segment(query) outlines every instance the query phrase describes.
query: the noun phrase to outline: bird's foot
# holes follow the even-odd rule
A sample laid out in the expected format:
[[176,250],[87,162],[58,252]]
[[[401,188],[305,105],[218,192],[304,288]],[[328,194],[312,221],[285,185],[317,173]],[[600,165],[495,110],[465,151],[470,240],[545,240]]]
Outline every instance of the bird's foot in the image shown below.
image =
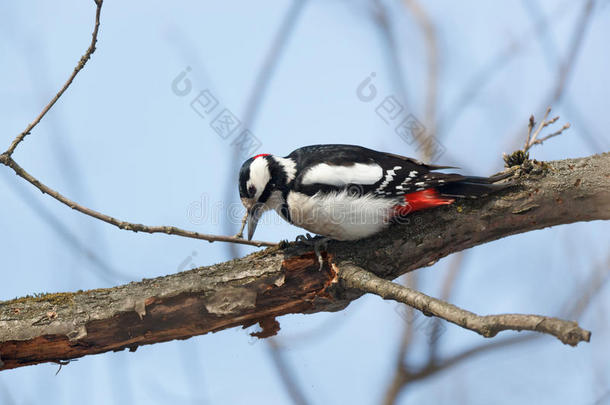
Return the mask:
[[302,243],[313,248],[319,264],[319,271],[322,271],[323,267],[323,260],[321,252],[321,249],[326,250],[328,245],[328,243],[331,239],[327,237],[319,236],[313,237],[308,233],[304,235],[300,235],[296,237],[296,242]]

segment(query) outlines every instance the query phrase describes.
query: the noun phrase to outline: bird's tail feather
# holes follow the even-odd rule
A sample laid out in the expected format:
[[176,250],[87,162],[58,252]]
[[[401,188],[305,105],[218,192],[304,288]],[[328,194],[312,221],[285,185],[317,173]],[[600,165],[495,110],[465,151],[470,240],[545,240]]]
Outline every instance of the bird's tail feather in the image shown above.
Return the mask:
[[502,190],[512,185],[510,182],[496,183],[513,175],[509,172],[488,177],[466,176],[457,181],[447,183],[436,187],[439,194],[443,196],[456,197],[476,198],[495,192]]

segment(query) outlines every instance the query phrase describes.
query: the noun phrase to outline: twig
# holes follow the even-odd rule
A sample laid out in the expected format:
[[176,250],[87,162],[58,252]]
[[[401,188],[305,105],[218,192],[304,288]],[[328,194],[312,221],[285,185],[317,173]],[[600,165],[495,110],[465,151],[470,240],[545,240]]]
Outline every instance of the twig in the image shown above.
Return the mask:
[[49,195],[64,204],[77,211],[115,226],[124,230],[130,230],[135,232],[156,233],[162,233],[170,235],[176,235],[191,238],[205,240],[212,242],[228,242],[248,245],[260,247],[263,246],[278,246],[274,243],[261,241],[249,241],[241,238],[217,235],[205,234],[185,230],[171,226],[149,226],[123,221],[83,206],[73,201],[42,183],[27,172],[14,161],[7,153],[0,154],[0,163],[10,167],[18,175],[36,187],[42,192]]
[[94,29],[92,35],[91,43],[85,53],[80,59],[67,81],[59,91],[43,109],[39,115],[26,127],[26,129],[15,138],[5,153],[9,157],[12,155],[16,148],[31,131],[42,119],[68,88],[80,70],[82,70],[87,62],[95,51],[100,22],[100,16],[103,0],[94,0],[96,4],[96,9]]
[[276,246],[275,243],[259,241],[249,241],[241,238],[206,234],[184,230],[171,226],[148,226],[122,221],[83,206],[71,200],[40,182],[17,164],[11,157],[16,148],[53,106],[71,84],[78,73],[85,65],[95,50],[100,23],[100,16],[103,0],[94,0],[96,4],[95,24],[90,45],[86,52],[80,59],[72,74],[62,88],[28,127],[14,139],[7,151],[0,155],[0,163],[12,168],[16,174],[29,182],[44,193],[48,194],[57,200],[82,213],[116,226],[122,229],[136,232],[157,233],[162,233],[204,240],[211,242],[219,241],[256,246]]
[[538,137],[543,129],[555,123],[559,119],[559,115],[548,120],[548,117],[551,111],[550,105],[546,110],[543,119],[535,130],[536,123],[533,115],[530,116],[528,123],[528,134],[523,149],[515,151],[509,155],[503,153],[503,159],[505,162],[506,167],[519,166],[529,159],[529,151],[534,145],[541,144],[545,141],[562,133],[566,130],[570,128],[570,123],[564,124],[559,130],[538,139]]
[[565,344],[574,346],[583,341],[590,341],[590,332],[580,328],[576,322],[538,315],[510,314],[480,316],[438,299],[433,298],[417,291],[378,277],[372,273],[354,265],[345,265],[340,271],[339,275],[348,288],[353,288],[378,295],[385,299],[390,299],[404,303],[420,311],[426,315],[438,317],[462,327],[476,332],[485,337],[494,337],[499,331],[510,330],[528,330],[548,334],[556,337]]
[[[571,308],[566,309],[563,313],[578,319],[590,305],[593,301],[596,295],[606,283],[610,274],[610,256],[608,256],[605,262],[602,262],[590,277],[579,300],[575,302],[569,300]],[[443,361],[436,366],[436,372],[454,365],[460,361],[468,358],[473,355],[496,348],[533,341],[542,336],[541,334],[531,334],[529,335],[517,335],[507,339],[499,340],[498,341],[477,346],[466,350]]]
[[570,128],[570,124],[566,123],[561,129],[542,138],[538,139],[537,138],[543,129],[555,123],[559,118],[559,116],[554,117],[547,121],[549,115],[551,111],[550,105],[546,110],[543,119],[538,126],[532,135],[532,130],[535,125],[534,115],[530,116],[528,127],[528,134],[523,150],[524,153],[527,153],[531,147],[537,144],[542,144],[546,140],[550,138],[558,135],[562,133],[566,129]]
[[[545,104],[549,106],[558,104],[562,98],[571,73],[578,60],[578,55],[583,43],[585,30],[589,23],[593,8],[594,0],[588,0],[583,9],[579,19],[576,23],[567,55],[560,65],[556,83],[548,99]],[[560,130],[537,141],[535,141],[536,136],[542,128],[555,122],[559,117],[555,117],[549,121],[543,126],[538,128],[531,142],[529,142],[529,135],[523,151],[525,154],[534,144],[540,144],[544,141],[559,134],[570,127],[570,123],[566,123]],[[541,124],[545,122],[550,111],[550,107],[547,107],[544,118]],[[530,122],[529,131],[531,131],[531,124],[533,117],[530,117]]]
[[[578,105],[576,105],[567,98],[562,98],[562,92],[565,87],[565,83],[571,68],[565,67],[568,63],[573,64],[575,61],[567,57],[563,61],[559,55],[559,51],[553,38],[549,33],[550,31],[548,21],[538,33],[537,38],[540,43],[540,47],[544,50],[545,61],[549,69],[556,69],[557,65],[561,65],[560,71],[558,75],[558,79],[554,89],[549,96],[549,101],[545,105],[555,105],[555,98],[561,99],[562,108],[571,119],[579,128],[579,136],[588,144],[592,151],[599,151],[607,149],[591,132],[584,121]],[[529,0],[523,0],[522,3],[534,25],[539,25],[538,21],[546,22],[544,14],[538,2]],[[584,34],[584,27],[589,21],[590,12],[586,10],[590,7],[587,3],[584,7],[580,22],[575,26],[575,30],[580,29]],[[578,39],[576,31],[571,42],[572,46],[567,55],[578,56],[578,49],[575,45],[581,46],[582,38]],[[588,18],[583,19],[584,15]]]
[[[529,334],[527,335],[517,335],[504,339],[498,339],[491,342],[477,345],[442,360],[429,361],[426,365],[417,369],[408,366],[402,362],[387,390],[383,404],[390,405],[395,403],[398,396],[408,385],[454,366],[477,355],[497,349],[537,340],[544,335],[540,334]],[[570,298],[566,309],[561,312],[566,316],[575,319],[579,319],[592,302],[597,294],[608,281],[610,273],[610,255],[593,272],[583,289],[584,291],[576,302]]]

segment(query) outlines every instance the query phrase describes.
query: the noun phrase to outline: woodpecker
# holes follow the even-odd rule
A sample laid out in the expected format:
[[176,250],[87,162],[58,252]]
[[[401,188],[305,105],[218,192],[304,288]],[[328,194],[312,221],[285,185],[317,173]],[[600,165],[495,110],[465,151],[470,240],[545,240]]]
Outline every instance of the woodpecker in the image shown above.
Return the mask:
[[507,173],[489,177],[464,176],[460,174],[437,172],[452,167],[428,165],[414,159],[390,153],[381,152],[353,145],[328,144],[307,146],[297,149],[284,158],[268,154],[260,154],[244,161],[239,174],[239,192],[241,200],[247,211],[248,239],[252,239],[259,220],[265,211],[274,210],[288,222],[316,234],[335,240],[356,240],[372,236],[385,228],[397,217],[402,217],[412,212],[452,204],[456,197],[475,198],[506,187],[506,183],[495,184],[509,175]]

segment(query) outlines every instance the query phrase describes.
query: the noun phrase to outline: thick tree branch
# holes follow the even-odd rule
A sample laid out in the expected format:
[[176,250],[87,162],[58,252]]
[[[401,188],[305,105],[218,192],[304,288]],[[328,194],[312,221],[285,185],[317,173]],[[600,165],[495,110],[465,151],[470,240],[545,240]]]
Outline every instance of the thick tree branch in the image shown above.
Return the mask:
[[[428,265],[449,254],[510,235],[572,222],[610,219],[610,153],[589,157],[544,163],[529,162],[516,173],[515,186],[500,193],[475,200],[460,200],[453,205],[410,215],[408,223],[397,224],[373,238],[355,242],[331,242],[325,257],[324,270],[319,272],[315,254],[299,244],[285,249],[271,248],[240,259],[164,277],[107,289],[21,298],[0,303],[0,356],[4,369],[45,362],[64,360],[111,350],[134,349],[140,345],[185,338],[240,325],[251,325],[259,321],[266,328],[260,335],[268,335],[274,332],[273,318],[285,314],[340,310],[362,294],[359,290],[347,289],[340,283],[335,270],[349,263],[368,269],[383,279],[392,279],[409,271]],[[527,265],[516,259],[520,266]]]
[[354,288],[363,292],[376,294],[385,299],[389,299],[404,303],[414,308],[429,316],[435,316],[462,327],[473,331],[485,337],[494,337],[498,332],[506,330],[526,330],[539,332],[552,335],[560,339],[563,343],[575,346],[582,341],[589,341],[591,333],[580,328],[577,323],[554,318],[537,315],[509,314],[481,316],[463,309],[444,301],[434,298],[415,290],[376,276],[372,273],[357,266],[346,264],[339,270],[339,277],[348,288]]

